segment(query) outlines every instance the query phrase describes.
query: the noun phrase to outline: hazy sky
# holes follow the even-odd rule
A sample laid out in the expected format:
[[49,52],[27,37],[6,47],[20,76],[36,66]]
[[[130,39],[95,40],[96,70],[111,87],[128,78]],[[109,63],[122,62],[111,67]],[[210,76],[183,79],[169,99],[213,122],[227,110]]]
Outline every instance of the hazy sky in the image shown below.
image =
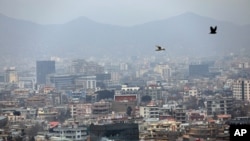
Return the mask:
[[201,15],[210,17],[215,19],[228,21],[239,24],[250,24],[250,0],[0,0],[0,13],[12,17],[32,21],[37,23],[46,24],[51,24],[64,23],[77,18],[81,16],[84,16],[96,21],[109,24],[122,25],[133,25],[143,23],[150,21],[164,19],[173,16],[178,15],[185,12],[192,12]]

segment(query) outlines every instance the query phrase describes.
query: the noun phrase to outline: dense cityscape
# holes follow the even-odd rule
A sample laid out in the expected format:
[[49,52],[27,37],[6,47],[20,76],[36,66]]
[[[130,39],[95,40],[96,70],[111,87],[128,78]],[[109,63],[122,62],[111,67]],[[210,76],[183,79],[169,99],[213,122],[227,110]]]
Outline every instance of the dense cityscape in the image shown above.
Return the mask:
[[85,140],[97,141],[102,140],[160,140],[164,141],[171,140],[195,140],[198,138],[201,140],[229,140],[229,124],[235,122],[239,119],[242,122],[248,122],[250,106],[248,101],[250,100],[250,91],[249,58],[231,54],[227,56],[223,56],[211,59],[211,58],[192,59],[187,57],[179,58],[170,58],[164,55],[145,57],[141,57],[132,56],[125,60],[115,60],[107,58],[97,59],[81,59],[65,60],[62,58],[53,58],[46,60],[36,60],[36,66],[22,70],[18,70],[15,66],[7,67],[2,72],[0,76],[1,85],[0,92],[0,125],[1,123],[0,136],[1,140],[25,140],[29,141],[58,140],[70,141]]
[[0,141],[249,141],[250,135],[250,19],[250,0],[137,0],[42,0],[0,0]]

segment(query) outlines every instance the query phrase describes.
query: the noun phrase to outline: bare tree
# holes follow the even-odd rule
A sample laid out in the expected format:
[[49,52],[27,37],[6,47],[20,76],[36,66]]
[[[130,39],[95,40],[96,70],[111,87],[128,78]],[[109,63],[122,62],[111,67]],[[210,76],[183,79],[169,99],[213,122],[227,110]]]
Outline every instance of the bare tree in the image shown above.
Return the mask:
[[43,131],[43,127],[38,123],[35,124],[35,125],[28,129],[27,128],[25,132],[26,134],[29,138],[31,141],[32,139],[33,138],[37,135],[38,132]]

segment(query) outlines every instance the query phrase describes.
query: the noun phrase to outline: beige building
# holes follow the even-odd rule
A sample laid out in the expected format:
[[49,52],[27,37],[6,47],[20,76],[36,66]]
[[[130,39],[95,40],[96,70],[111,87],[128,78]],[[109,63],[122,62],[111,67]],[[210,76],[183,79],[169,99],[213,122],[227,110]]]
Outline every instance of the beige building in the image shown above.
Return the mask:
[[238,99],[239,100],[245,100],[250,101],[250,80],[234,80],[233,85],[233,94],[234,98]]
[[18,76],[16,71],[14,67],[13,67],[6,69],[5,74],[5,81],[8,83],[14,83],[18,82]]
[[196,87],[192,87],[186,90],[184,90],[184,96],[190,97],[191,96],[197,97],[198,96],[201,94],[197,88]]
[[92,114],[92,104],[69,104],[69,106],[71,113],[71,117],[74,118],[80,117],[87,116]]
[[171,69],[168,65],[164,64],[158,64],[154,69],[154,71],[160,74],[163,79],[169,79],[171,76]]
[[152,105],[148,106],[140,106],[140,110],[139,108],[140,112],[140,116],[146,119],[151,119],[151,118],[155,119],[159,119],[159,107],[157,106],[152,106],[154,105],[150,106]]
[[96,102],[92,104],[92,114],[98,115],[102,115],[109,114],[111,111],[111,103],[110,102],[100,101],[101,102]]

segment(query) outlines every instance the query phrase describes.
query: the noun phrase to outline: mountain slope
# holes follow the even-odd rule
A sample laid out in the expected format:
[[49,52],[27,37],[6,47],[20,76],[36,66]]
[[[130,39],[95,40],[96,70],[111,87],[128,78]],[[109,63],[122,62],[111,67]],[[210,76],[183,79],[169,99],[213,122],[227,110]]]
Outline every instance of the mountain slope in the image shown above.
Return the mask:
[[[154,49],[156,44],[162,45],[168,49],[166,51],[172,55],[203,56],[208,56],[218,54],[234,52],[238,52],[242,50],[249,50],[250,38],[249,25],[241,26],[222,21],[218,21],[210,18],[204,17],[191,13],[187,13],[164,20],[156,21],[129,27],[116,26],[98,23],[83,17],[74,20],[65,24],[57,25],[41,25],[25,21],[9,18],[0,14],[0,56],[5,59],[8,58],[18,59],[23,58],[33,58],[31,59],[44,58],[49,56],[74,57],[72,58],[87,56],[101,56],[108,55],[116,57],[131,55],[155,54]],[[218,25],[218,34],[214,35],[209,35],[209,26]]]

